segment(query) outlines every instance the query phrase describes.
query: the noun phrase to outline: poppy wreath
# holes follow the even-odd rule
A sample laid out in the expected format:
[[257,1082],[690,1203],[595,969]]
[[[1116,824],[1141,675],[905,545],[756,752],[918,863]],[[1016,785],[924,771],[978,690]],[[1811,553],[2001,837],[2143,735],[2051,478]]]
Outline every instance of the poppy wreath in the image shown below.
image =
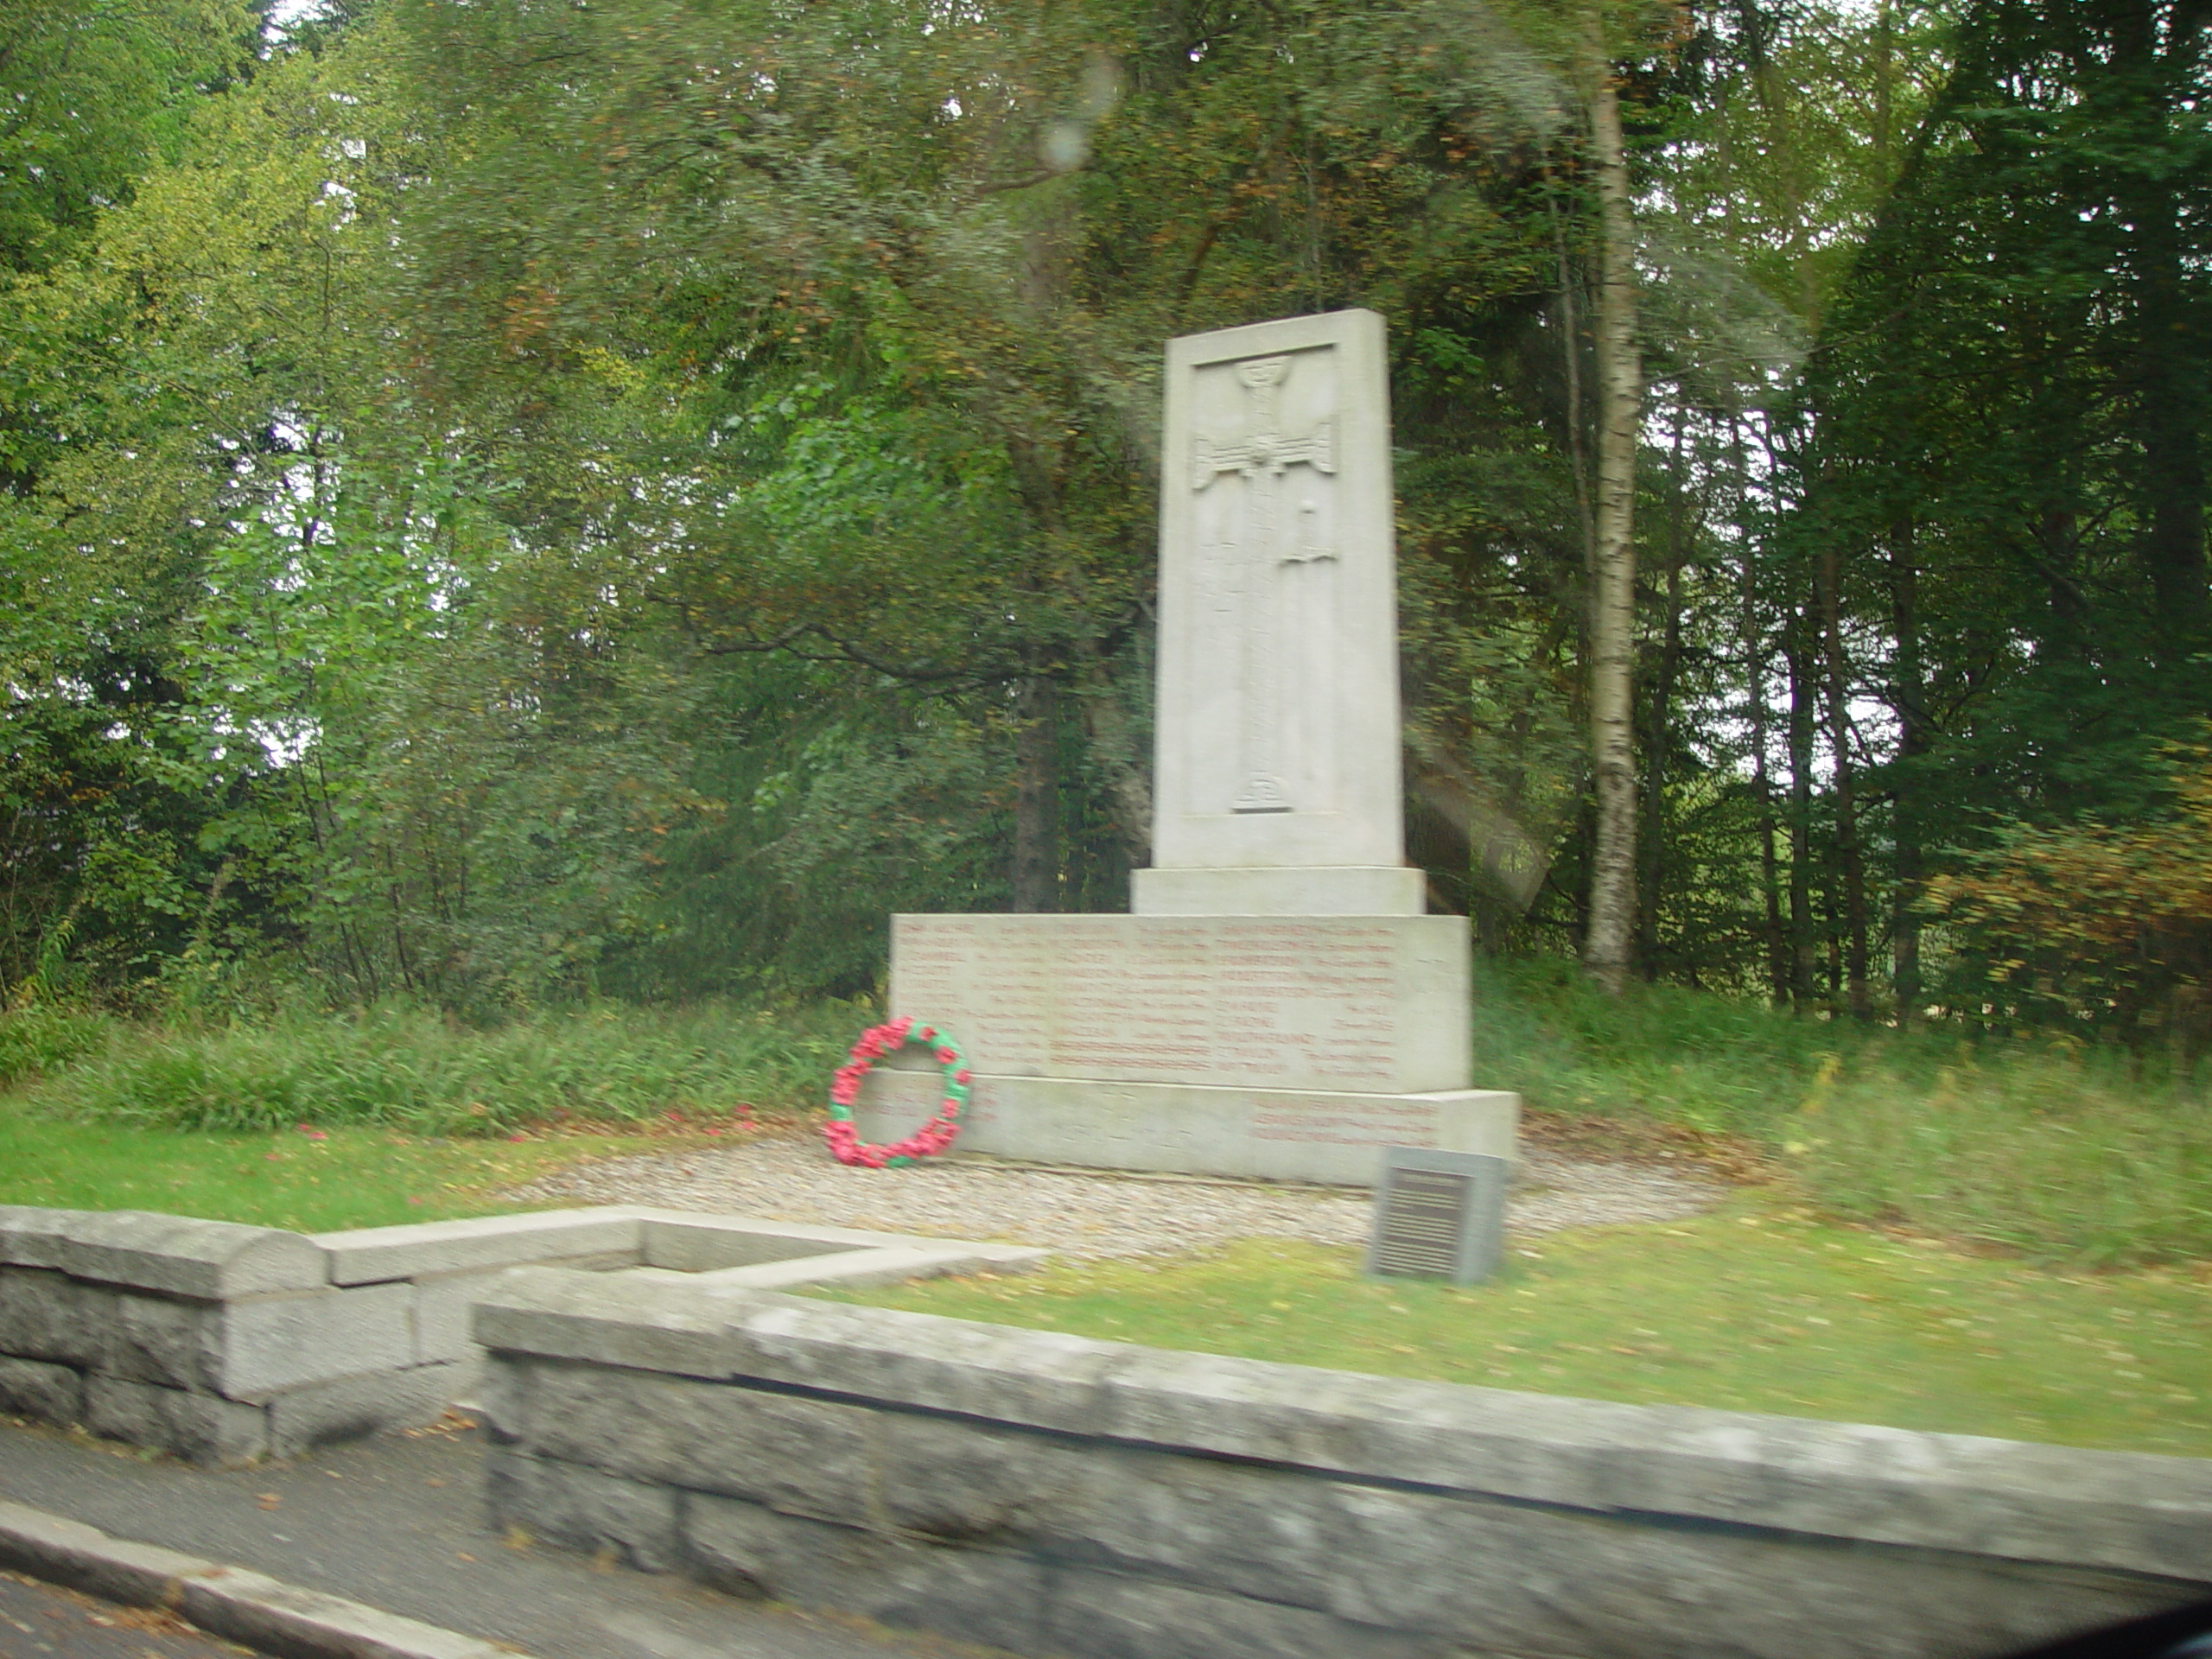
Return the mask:
[[[845,1165],[877,1168],[904,1166],[942,1152],[958,1135],[959,1118],[968,1099],[971,1076],[961,1050],[950,1035],[930,1025],[918,1025],[909,1016],[865,1030],[849,1051],[849,1059],[834,1073],[825,1137],[836,1160]],[[864,1078],[881,1061],[912,1042],[930,1048],[943,1076],[942,1097],[936,1113],[908,1138],[886,1146],[861,1143],[851,1116]]]

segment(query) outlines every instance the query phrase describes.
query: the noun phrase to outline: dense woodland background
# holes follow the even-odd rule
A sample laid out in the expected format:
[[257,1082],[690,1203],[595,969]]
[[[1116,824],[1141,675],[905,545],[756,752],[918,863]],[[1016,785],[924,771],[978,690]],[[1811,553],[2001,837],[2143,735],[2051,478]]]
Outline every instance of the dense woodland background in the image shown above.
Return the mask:
[[2212,83],[2207,0],[340,0],[286,22],[241,0],[0,0],[0,1000],[182,1008],[411,999],[481,1018],[574,999],[855,995],[876,982],[890,909],[1118,909],[1146,853],[1158,363],[1166,336],[1305,310],[1373,306],[1392,329],[1410,834],[1437,907],[1469,911],[1490,952],[1573,956],[1586,937],[1594,828],[1589,718],[1599,415],[1593,321],[1605,239],[1591,118],[1610,98],[1627,131],[1643,412],[1636,478],[1637,971],[1863,1021],[2048,1024],[2187,1052],[2212,1029],[2212,658],[2205,522],[2212,341]]

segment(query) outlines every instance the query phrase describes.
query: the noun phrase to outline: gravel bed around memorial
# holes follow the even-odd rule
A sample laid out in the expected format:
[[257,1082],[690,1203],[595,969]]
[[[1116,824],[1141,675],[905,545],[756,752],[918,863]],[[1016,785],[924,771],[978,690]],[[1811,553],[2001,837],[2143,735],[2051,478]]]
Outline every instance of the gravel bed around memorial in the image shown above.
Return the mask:
[[[958,1159],[891,1170],[861,1171],[838,1166],[813,1136],[771,1135],[735,1146],[603,1160],[546,1177],[505,1195],[522,1202],[574,1204],[634,1203],[807,1223],[1040,1245],[1077,1257],[1164,1255],[1202,1249],[1246,1236],[1294,1237],[1343,1245],[1364,1243],[1372,1224],[1365,1194],[1253,1181],[1103,1173]],[[1524,1236],[1583,1226],[1681,1218],[1712,1207],[1728,1190],[1719,1183],[1635,1164],[1580,1160],[1529,1147],[1509,1203],[1508,1231]]]

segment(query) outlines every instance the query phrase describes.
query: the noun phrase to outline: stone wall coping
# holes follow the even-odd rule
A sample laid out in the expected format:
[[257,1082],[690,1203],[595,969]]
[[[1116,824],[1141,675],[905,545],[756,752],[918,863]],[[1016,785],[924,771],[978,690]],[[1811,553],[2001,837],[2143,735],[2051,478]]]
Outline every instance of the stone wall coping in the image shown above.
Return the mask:
[[643,1231],[639,1212],[627,1207],[611,1206],[530,1212],[317,1234],[310,1241],[327,1255],[329,1282],[353,1286],[409,1278],[425,1274],[493,1269],[556,1256],[639,1252]]
[[[603,1267],[606,1258],[651,1261],[656,1243],[716,1236],[804,1242],[825,1247],[795,1258],[721,1270],[767,1285],[834,1276],[861,1282],[979,1266],[1020,1269],[1046,1253],[1022,1247],[633,1205],[575,1208],[305,1235],[270,1228],[143,1211],[92,1211],[0,1205],[0,1266],[58,1271],[77,1279],[200,1300],[217,1301],[477,1274],[551,1261]],[[857,1259],[830,1269],[824,1261],[849,1253]]]
[[734,1233],[806,1239],[855,1249],[865,1249],[892,1245],[944,1245],[947,1241],[920,1235],[906,1234],[639,1205],[608,1206],[594,1213],[615,1213],[632,1217],[646,1225],[687,1231]]
[[918,1241],[693,1273],[652,1268],[630,1270],[626,1279],[772,1290],[791,1284],[857,1287],[982,1270],[1026,1272],[1052,1253],[1039,1248],[938,1241]]
[[0,1205],[0,1264],[58,1269],[76,1278],[200,1300],[216,1300],[270,1292],[312,1289],[327,1283],[324,1251],[305,1236],[279,1230],[137,1211],[87,1211]]
[[474,1318],[476,1339],[493,1351],[810,1391],[1060,1433],[1320,1471],[1355,1480],[1595,1511],[1630,1513],[2006,1558],[2101,1567],[2199,1580],[2212,1579],[2212,1462],[1694,1408],[1633,1406],[1160,1350],[911,1313],[830,1304],[757,1289],[522,1267],[488,1281]]

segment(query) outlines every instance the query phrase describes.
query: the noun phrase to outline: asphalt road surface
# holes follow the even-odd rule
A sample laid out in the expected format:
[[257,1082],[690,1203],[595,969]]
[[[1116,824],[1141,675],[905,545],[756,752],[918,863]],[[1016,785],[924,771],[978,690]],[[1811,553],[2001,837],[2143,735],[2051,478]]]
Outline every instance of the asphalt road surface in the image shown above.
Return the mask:
[[0,1569],[0,1655],[8,1659],[235,1659],[247,1650],[200,1633],[171,1614],[154,1610],[117,1606],[11,1572]]

